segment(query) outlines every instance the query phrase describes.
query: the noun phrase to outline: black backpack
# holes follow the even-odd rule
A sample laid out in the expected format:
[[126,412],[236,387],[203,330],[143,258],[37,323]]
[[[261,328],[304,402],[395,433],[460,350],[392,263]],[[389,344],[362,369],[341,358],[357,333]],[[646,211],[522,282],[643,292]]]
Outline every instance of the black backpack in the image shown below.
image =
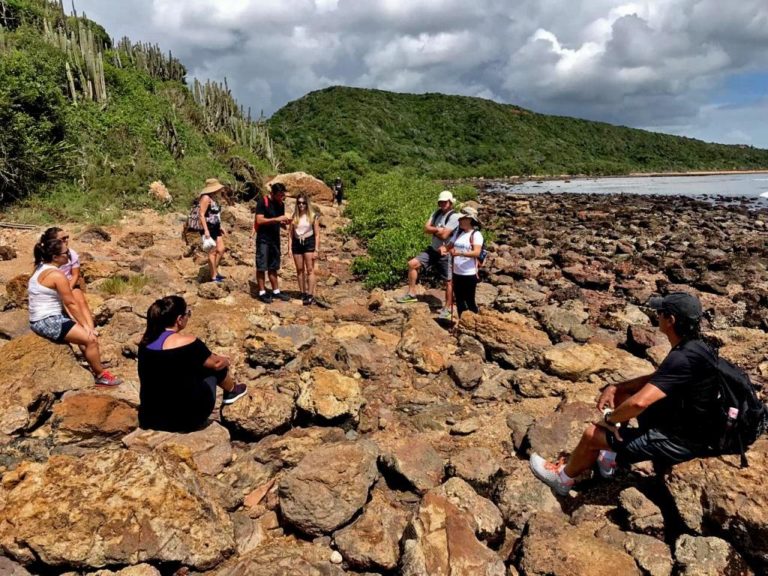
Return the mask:
[[[722,454],[740,454],[741,467],[747,467],[748,463],[745,453],[747,448],[768,429],[768,407],[757,397],[756,390],[747,374],[729,361],[721,357],[714,350],[714,360],[711,348],[698,341],[692,341],[686,344],[701,352],[715,370],[713,376],[718,380],[719,390],[717,404],[717,412],[713,423],[714,437],[716,441],[715,449]],[[737,414],[731,412],[738,409]]]

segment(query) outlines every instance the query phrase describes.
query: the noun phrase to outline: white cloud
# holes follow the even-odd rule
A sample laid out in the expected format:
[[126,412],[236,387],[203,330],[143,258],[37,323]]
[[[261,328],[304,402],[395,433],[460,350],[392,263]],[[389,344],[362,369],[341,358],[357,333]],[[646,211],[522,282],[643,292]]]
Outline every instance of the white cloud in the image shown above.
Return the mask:
[[143,0],[128,3],[121,0],[78,0],[78,7],[105,25],[113,36],[129,35],[132,39],[157,42],[183,59],[193,77],[227,79],[242,104],[269,113],[308,91],[338,84],[415,92],[441,92],[487,97],[544,112],[570,115],[730,141],[740,138],[768,148],[768,128],[756,114],[765,112],[765,105],[745,105],[736,112],[721,103],[722,87],[731,76],[768,72],[768,1],[744,0],[726,5],[719,0],[521,0],[513,4],[507,0],[227,0]]

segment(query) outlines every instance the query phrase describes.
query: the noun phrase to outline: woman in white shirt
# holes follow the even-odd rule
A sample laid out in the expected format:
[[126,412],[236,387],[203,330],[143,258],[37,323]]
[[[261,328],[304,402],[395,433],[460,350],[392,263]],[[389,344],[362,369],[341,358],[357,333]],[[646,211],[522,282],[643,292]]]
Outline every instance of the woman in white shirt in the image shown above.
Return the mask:
[[459,317],[467,309],[477,314],[478,308],[475,301],[476,289],[478,281],[478,258],[482,251],[484,239],[479,230],[480,226],[477,210],[471,207],[463,207],[459,214],[459,226],[447,245],[440,250],[452,256],[452,264],[454,299]]
[[302,192],[297,196],[295,210],[289,226],[289,236],[291,240],[289,247],[289,252],[293,257],[296,266],[298,283],[302,296],[302,301],[305,306],[313,304],[315,300],[316,279],[315,274],[315,261],[320,248],[320,235],[319,214],[312,205],[307,194]]
[[96,385],[105,386],[116,386],[123,382],[103,368],[96,334],[92,328],[88,328],[86,315],[73,295],[69,282],[64,274],[58,269],[69,260],[69,251],[65,242],[59,239],[54,239],[39,243],[34,246],[35,270],[28,283],[29,309],[29,321],[31,330],[38,335],[56,343],[72,343],[78,345],[83,353],[94,375]]

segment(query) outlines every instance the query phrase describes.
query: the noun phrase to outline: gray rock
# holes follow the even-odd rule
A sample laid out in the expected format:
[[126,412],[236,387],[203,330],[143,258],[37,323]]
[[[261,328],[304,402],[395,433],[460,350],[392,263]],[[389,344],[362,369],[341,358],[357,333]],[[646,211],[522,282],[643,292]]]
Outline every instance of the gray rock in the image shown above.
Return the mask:
[[467,390],[475,389],[480,383],[483,373],[484,363],[480,357],[464,356],[455,359],[449,364],[448,371],[455,384],[461,388]]
[[714,537],[700,537],[684,534],[675,542],[675,555],[678,565],[680,576],[728,576],[737,574],[746,576],[755,574],[732,546],[724,540]]
[[272,329],[275,333],[284,338],[288,338],[292,342],[295,349],[300,351],[309,348],[315,341],[315,336],[313,330],[309,327],[305,325],[283,325]]
[[649,499],[635,487],[631,487],[624,490],[620,493],[620,501],[622,509],[626,512],[629,526],[632,531],[654,535],[661,535],[664,530],[664,519],[660,508]]

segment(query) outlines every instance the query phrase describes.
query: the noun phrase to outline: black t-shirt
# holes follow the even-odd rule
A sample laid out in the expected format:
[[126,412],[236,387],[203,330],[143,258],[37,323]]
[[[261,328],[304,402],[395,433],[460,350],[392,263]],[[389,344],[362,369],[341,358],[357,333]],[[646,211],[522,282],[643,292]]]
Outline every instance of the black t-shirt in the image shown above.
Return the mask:
[[203,342],[197,339],[188,345],[165,350],[151,350],[140,346],[138,357],[138,371],[140,382],[139,424],[142,428],[177,432],[192,431],[204,423],[214,408],[215,396],[211,394],[211,389],[203,380],[215,372],[203,366],[204,362],[211,356],[211,352]]
[[711,350],[700,342],[693,341],[682,343],[673,348],[649,381],[666,394],[665,398],[651,405],[642,416],[646,426],[657,428],[674,437],[698,444],[709,444],[712,440],[712,423],[716,412],[719,387],[711,362],[716,358]]
[[[256,206],[256,215],[260,214],[267,218],[273,218],[285,215],[285,205],[276,201],[271,197],[265,202],[265,197],[259,197]],[[280,243],[280,229],[281,227],[279,223],[272,223],[270,224],[259,224],[257,232],[257,242],[264,243]]]

